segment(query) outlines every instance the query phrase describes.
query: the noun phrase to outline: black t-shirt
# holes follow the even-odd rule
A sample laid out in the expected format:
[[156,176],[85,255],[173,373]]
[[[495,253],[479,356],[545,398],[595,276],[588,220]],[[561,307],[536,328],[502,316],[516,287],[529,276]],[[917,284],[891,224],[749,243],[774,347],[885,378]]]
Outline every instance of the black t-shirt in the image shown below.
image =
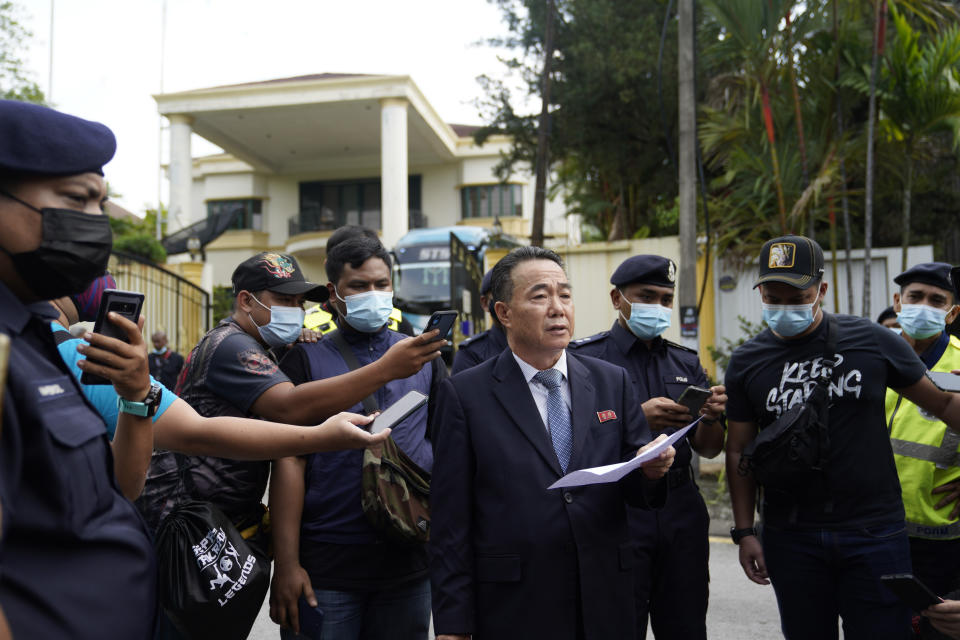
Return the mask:
[[[764,492],[764,522],[777,526],[851,528],[900,521],[904,518],[900,487],[885,424],[884,401],[887,386],[897,389],[911,386],[922,377],[926,368],[902,338],[878,324],[855,316],[836,315],[838,329],[837,350],[840,362],[831,375],[830,394],[832,402],[829,414],[830,446],[826,492],[804,498],[773,492]],[[792,340],[780,339],[768,329],[738,348],[733,355],[726,373],[727,411],[729,421],[754,422],[761,430],[785,410],[801,402],[814,388],[821,369],[825,345],[827,322],[825,318],[809,336]]]

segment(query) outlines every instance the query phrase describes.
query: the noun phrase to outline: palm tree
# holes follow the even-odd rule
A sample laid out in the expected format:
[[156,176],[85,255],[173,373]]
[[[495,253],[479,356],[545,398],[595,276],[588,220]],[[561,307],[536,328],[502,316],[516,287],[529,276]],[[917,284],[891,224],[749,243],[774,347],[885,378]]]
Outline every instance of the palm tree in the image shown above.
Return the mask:
[[960,121],[960,28],[952,26],[930,38],[922,38],[921,33],[913,29],[906,18],[893,9],[892,14],[896,36],[885,59],[884,69],[885,85],[880,97],[883,116],[880,125],[887,138],[898,142],[903,151],[903,184],[902,271],[907,269],[907,253],[910,240],[911,202],[917,146],[927,137],[945,131],[955,135]]

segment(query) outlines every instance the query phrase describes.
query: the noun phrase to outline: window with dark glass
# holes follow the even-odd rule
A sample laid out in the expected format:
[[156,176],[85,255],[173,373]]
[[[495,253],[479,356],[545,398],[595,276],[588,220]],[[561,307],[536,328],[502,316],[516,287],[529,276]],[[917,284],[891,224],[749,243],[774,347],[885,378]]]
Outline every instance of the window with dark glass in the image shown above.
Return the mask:
[[207,216],[211,217],[223,213],[238,211],[237,215],[229,229],[236,230],[262,230],[262,199],[236,199],[214,200],[207,201]]
[[522,217],[521,185],[511,184],[496,184],[461,187],[462,218],[511,217]]
[[[290,220],[290,235],[312,231],[333,230],[344,225],[361,225],[377,230],[381,229],[381,179],[377,177],[364,179],[333,181],[312,181],[299,183],[300,212]],[[409,227],[425,226],[421,210],[421,176],[415,175],[408,178],[408,191]]]

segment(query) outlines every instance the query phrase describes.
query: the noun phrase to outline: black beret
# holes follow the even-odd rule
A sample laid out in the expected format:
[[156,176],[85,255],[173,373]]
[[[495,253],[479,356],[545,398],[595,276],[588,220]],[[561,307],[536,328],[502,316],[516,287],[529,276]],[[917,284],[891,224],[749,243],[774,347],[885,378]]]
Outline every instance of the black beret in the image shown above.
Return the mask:
[[611,276],[610,282],[615,286],[620,287],[637,282],[667,287],[675,288],[677,271],[675,263],[670,259],[656,255],[635,255],[622,262]]
[[102,173],[102,167],[115,155],[116,141],[112,131],[104,125],[59,112],[50,108],[29,103],[11,100],[0,100],[0,171],[46,175],[72,175],[89,172]]
[[950,277],[952,265],[940,262],[931,262],[918,264],[905,271],[894,278],[894,282],[901,287],[917,282],[930,285],[952,292],[954,291],[954,287]]
[[877,318],[876,323],[881,324],[886,320],[890,318],[896,318],[897,314],[891,305],[889,306],[881,312]]
[[487,271],[483,277],[480,288],[480,295],[486,295],[490,293],[492,286],[492,276],[493,268]]

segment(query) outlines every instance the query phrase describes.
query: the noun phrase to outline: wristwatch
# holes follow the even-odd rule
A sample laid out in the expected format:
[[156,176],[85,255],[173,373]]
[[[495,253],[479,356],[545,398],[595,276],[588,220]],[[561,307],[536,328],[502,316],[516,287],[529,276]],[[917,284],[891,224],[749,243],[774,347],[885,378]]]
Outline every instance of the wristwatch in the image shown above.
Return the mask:
[[739,544],[741,540],[745,537],[750,536],[757,536],[757,529],[753,527],[737,529],[736,527],[730,529],[730,534],[734,544]]
[[136,402],[130,401],[118,396],[117,405],[119,411],[141,417],[153,417],[157,412],[162,396],[163,387],[156,383],[152,383],[149,391],[145,399],[141,402]]

